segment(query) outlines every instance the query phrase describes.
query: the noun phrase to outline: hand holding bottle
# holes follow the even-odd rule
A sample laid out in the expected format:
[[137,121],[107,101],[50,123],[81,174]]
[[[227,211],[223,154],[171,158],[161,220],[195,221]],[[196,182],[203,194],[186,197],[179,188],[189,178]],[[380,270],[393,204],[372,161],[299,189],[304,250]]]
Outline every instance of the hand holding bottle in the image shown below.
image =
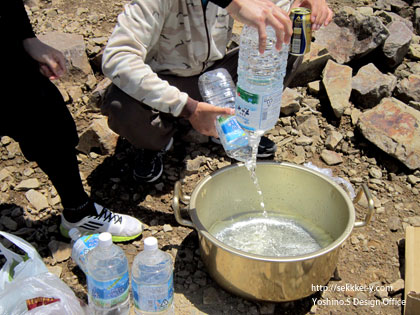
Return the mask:
[[259,40],[259,52],[263,54],[267,41],[266,26],[272,26],[276,34],[276,49],[280,50],[283,43],[287,44],[290,42],[290,38],[292,34],[292,24],[288,14],[289,13],[278,7],[270,0],[233,0],[226,8],[228,12],[234,19],[247,25],[255,28],[258,30]]
[[234,109],[218,107],[204,102],[199,102],[195,110],[189,118],[190,123],[194,129],[204,135],[211,136],[218,138],[218,134],[215,125],[215,121],[218,115],[234,115]]

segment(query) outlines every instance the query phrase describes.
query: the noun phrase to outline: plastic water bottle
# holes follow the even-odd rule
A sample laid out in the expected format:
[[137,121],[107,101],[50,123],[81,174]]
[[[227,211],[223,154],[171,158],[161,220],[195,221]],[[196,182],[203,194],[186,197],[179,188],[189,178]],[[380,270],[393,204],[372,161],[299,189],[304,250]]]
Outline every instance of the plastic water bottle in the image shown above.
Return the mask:
[[88,302],[91,309],[91,313],[97,315],[109,315],[113,314],[117,315],[127,315],[129,312],[129,284],[128,261],[122,249],[113,243],[111,233],[104,232],[99,235],[98,241],[98,245],[87,254],[87,261],[86,265],[87,273]]
[[71,256],[73,260],[85,274],[87,273],[86,268],[86,261],[87,253],[97,246],[99,239],[99,234],[82,235],[80,231],[76,228],[72,228],[69,232],[69,236],[71,237],[72,241],[71,240],[72,248],[72,254]]
[[[206,72],[199,77],[198,82],[201,95],[204,101],[213,105],[226,108],[235,108],[235,101],[236,87],[228,71],[223,68],[221,68]],[[235,116],[218,116],[216,122],[216,127],[220,140],[227,155],[230,157],[240,161],[245,161],[250,155],[251,149],[248,144],[248,136],[240,126],[237,121]]]
[[167,253],[161,251],[158,247],[157,239],[153,237],[149,237],[144,240],[144,250],[137,255],[133,262],[131,276],[132,292],[135,309],[135,313],[144,315],[149,314],[157,314],[161,315],[174,314],[174,310],[173,297],[174,293],[173,284],[173,265],[171,256]]
[[244,25],[240,38],[238,66],[238,79],[235,106],[235,113],[237,120],[241,127],[249,133],[262,133],[274,127],[280,115],[281,101],[283,89],[283,82],[286,71],[289,45],[283,44],[282,49],[279,51],[275,48],[276,38],[274,29],[270,26],[266,27],[267,37],[267,44],[264,53],[260,54],[258,50],[258,34],[257,29]]

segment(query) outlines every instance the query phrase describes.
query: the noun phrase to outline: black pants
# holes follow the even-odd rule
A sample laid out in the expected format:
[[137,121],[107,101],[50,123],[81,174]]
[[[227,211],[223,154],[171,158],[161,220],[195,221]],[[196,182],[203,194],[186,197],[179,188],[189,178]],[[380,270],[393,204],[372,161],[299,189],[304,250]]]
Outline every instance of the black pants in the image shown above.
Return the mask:
[[74,121],[60,93],[53,83],[33,68],[25,68],[19,74],[12,74],[0,88],[1,93],[0,104],[0,136],[7,135],[18,142],[24,155],[28,160],[37,162],[38,166],[47,174],[59,194],[64,207],[77,207],[88,199],[81,182],[75,148],[78,142],[78,137]]

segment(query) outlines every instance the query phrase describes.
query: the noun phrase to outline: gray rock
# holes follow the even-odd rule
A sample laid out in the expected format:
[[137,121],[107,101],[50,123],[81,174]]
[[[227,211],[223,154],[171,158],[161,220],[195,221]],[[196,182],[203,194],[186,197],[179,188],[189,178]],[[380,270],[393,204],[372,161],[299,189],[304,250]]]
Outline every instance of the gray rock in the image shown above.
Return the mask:
[[42,210],[49,207],[49,204],[47,198],[41,193],[33,189],[31,189],[25,193],[25,195],[27,199],[35,208],[38,211]]
[[100,108],[101,104],[101,103],[106,92],[108,87],[110,86],[112,82],[109,78],[106,78],[101,81],[100,81],[96,87],[92,92],[90,96],[88,105],[92,108]]
[[296,73],[289,85],[291,87],[303,86],[313,81],[318,80],[321,78],[322,71],[324,68],[328,60],[332,58],[325,46],[322,45],[315,42],[312,42],[310,51],[304,55],[301,65],[297,68]]
[[4,179],[11,178],[11,174],[8,170],[3,168],[3,169],[0,170],[0,181],[3,181]]
[[397,14],[393,12],[384,11],[380,10],[380,11],[375,12],[375,15],[381,18],[381,19],[385,25],[386,26],[391,23],[396,21],[403,22],[413,33],[414,29],[413,24],[410,20],[404,18]]
[[321,153],[321,158],[328,166],[337,165],[343,163],[343,160],[340,154],[336,152],[328,150],[323,150]]
[[367,65],[362,67],[352,79],[352,84],[351,101],[359,107],[364,108],[370,108],[376,106],[382,98],[391,96],[397,84],[397,80],[395,76],[391,74],[384,74],[379,70],[375,66],[372,62]]
[[325,142],[326,148],[330,150],[334,150],[343,138],[342,134],[334,130],[330,132]]
[[395,96],[399,99],[406,103],[412,101],[416,102],[420,102],[420,75],[418,75],[412,74],[414,75],[410,75],[406,78],[400,81],[395,92]]
[[169,224],[164,224],[163,228],[164,232],[168,232],[173,231],[173,229],[171,225]]
[[385,152],[398,159],[409,168],[414,170],[420,167],[420,130],[418,127],[420,124],[420,112],[410,107],[394,98],[384,98],[378,106],[363,113],[358,122],[358,127],[367,139]]
[[296,119],[298,126],[297,124],[297,129],[301,131],[306,136],[310,137],[315,136],[319,136],[320,134],[320,130],[317,118],[315,116],[311,115],[303,115],[301,116],[297,116]]
[[188,174],[192,174],[198,172],[201,166],[205,164],[206,162],[206,157],[202,156],[197,156],[195,159],[186,161],[186,172],[187,170]]
[[51,252],[53,257],[57,262],[61,262],[66,260],[70,258],[71,254],[72,248],[70,243],[66,243],[54,240],[53,240],[48,243],[48,246]]
[[300,101],[302,100],[303,96],[295,90],[290,88],[286,88],[283,92],[281,104],[281,114],[288,116],[295,113],[299,111],[300,107]]
[[[82,35],[54,32],[49,32],[38,36],[39,39],[49,45],[59,50],[63,53],[66,58],[67,64],[68,69],[78,71],[85,75],[92,74],[92,70],[87,57],[85,43]],[[80,29],[80,26],[76,29]]]
[[420,182],[420,178],[414,175],[410,174],[407,176],[407,180],[410,184],[415,185]]
[[80,151],[86,154],[89,154],[93,148],[98,148],[103,155],[112,154],[116,151],[115,150],[119,136],[108,127],[107,118],[103,116],[102,118],[94,119],[93,120],[88,128],[81,134],[79,138],[79,142],[76,148]]
[[420,226],[420,216],[412,216],[414,217],[409,217],[404,220],[405,221],[411,225],[412,226]]
[[390,34],[385,41],[382,49],[384,54],[386,63],[389,67],[393,68],[397,66],[402,62],[404,57],[407,53],[410,45],[413,34],[413,32],[407,27],[405,23],[399,21],[395,21],[388,25],[387,27]]
[[349,7],[345,7],[335,14],[332,22],[327,26],[320,29],[314,34],[315,42],[327,48],[333,59],[341,64],[346,63],[352,60],[358,59],[366,55],[382,45],[382,44],[389,35],[389,32],[378,17],[372,16],[367,16],[360,13]]
[[330,60],[329,59],[326,66],[323,71],[323,77],[322,81],[326,91],[332,108],[336,117],[339,118],[344,114],[345,109],[350,107],[349,99],[351,94],[352,88],[352,69],[348,66],[340,65]]
[[12,231],[16,231],[18,227],[18,225],[16,221],[15,221],[11,218],[8,216],[5,215],[1,216],[1,224],[9,230]]
[[321,82],[320,80],[316,80],[316,81],[309,82],[307,86],[308,86],[308,90],[310,94],[314,95],[318,95],[321,89],[320,82]]
[[40,184],[38,180],[39,179],[33,178],[29,179],[27,179],[20,182],[15,188],[15,190],[20,191],[25,191],[31,189],[35,189],[40,187]]
[[399,218],[400,217],[392,216],[388,219],[388,226],[390,230],[394,232],[399,230],[398,229],[401,227],[401,222]]
[[372,178],[377,179],[381,179],[382,177],[382,172],[379,168],[375,167],[371,167],[369,170],[369,174]]
[[304,135],[301,136],[295,140],[296,144],[299,145],[305,146],[307,145],[311,145],[313,143],[313,139],[310,137],[308,137]]

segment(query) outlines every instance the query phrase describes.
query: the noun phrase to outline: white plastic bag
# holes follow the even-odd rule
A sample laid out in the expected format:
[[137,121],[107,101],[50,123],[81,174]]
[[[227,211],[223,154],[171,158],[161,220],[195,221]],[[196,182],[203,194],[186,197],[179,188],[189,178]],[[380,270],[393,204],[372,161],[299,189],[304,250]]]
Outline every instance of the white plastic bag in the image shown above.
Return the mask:
[[19,237],[0,230],[0,234],[25,252],[25,255],[19,255],[6,248],[0,242],[0,254],[6,258],[6,262],[0,271],[0,315],[19,315],[24,314],[51,315],[55,314],[66,315],[81,315],[86,314],[86,308],[83,302],[78,299],[73,292],[63,281],[53,274],[49,272],[42,259],[32,245]]
[[332,170],[327,168],[320,168],[314,165],[310,162],[304,164],[304,166],[310,168],[323,174],[329,177],[338,184],[342,185],[347,191],[353,201],[354,197],[355,199],[355,192],[351,184],[346,180],[340,177],[334,177],[332,173]]

